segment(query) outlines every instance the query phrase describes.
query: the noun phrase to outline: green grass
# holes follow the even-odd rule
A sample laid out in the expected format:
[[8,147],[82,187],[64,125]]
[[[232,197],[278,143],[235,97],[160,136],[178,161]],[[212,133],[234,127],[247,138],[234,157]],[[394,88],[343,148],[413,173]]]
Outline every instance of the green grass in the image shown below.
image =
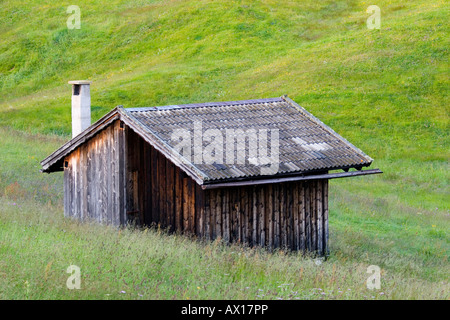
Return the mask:
[[[271,253],[262,249],[251,249],[236,245],[227,246],[219,241],[207,243],[180,235],[168,235],[160,230],[119,229],[91,223],[82,223],[62,217],[62,174],[40,174],[37,161],[62,143],[63,139],[54,136],[34,135],[0,129],[0,166],[0,299],[279,299],[447,299],[449,295],[449,213],[441,208],[426,209],[422,206],[410,205],[397,196],[389,196],[389,189],[381,176],[331,181],[330,186],[330,235],[331,255],[318,266],[313,257],[280,251]],[[82,290],[68,290],[65,285],[69,275],[65,270],[73,263],[81,268]],[[381,290],[366,289],[367,269],[371,265],[378,265],[382,270]],[[423,184],[421,193],[436,192],[434,188]],[[421,172],[416,178],[420,181]]]
[[[37,209],[25,202],[18,208],[2,200],[1,204],[5,214],[0,222],[1,263],[0,298],[17,299],[226,299],[381,299],[448,299],[448,282],[423,279],[407,269],[415,267],[420,268],[441,267],[445,266],[444,258],[432,257],[433,262],[423,263],[417,258],[406,258],[394,253],[386,253],[381,250],[391,247],[373,241],[371,253],[355,247],[363,240],[363,236],[356,232],[351,233],[351,238],[334,240],[331,257],[318,266],[313,259],[283,252],[269,253],[259,249],[250,249],[239,246],[227,246],[218,241],[210,243],[197,242],[180,235],[167,235],[156,230],[119,230],[94,224],[83,224],[63,219],[59,210],[49,206],[43,206]],[[381,289],[372,291],[366,288],[367,266],[377,262],[382,268]],[[68,290],[65,286],[68,276],[65,269],[73,263],[81,268],[81,290]]]
[[[81,11],[81,30],[68,30],[66,8],[73,3],[45,1],[4,1],[0,9],[0,299],[122,298],[143,299],[299,298],[416,299],[431,298],[448,299],[450,271],[449,138],[448,3],[444,1],[377,1],[381,11],[381,30],[368,30],[366,24],[368,3],[361,1],[304,1],[300,2],[248,1],[78,1]],[[67,80],[92,79],[92,109],[94,121],[119,104],[129,107],[272,97],[286,94],[375,159],[373,166],[383,169],[383,175],[333,180],[330,184],[330,232],[331,256],[318,267],[310,257],[202,242],[153,230],[122,230],[90,224],[80,224],[62,217],[62,175],[39,173],[39,161],[70,138],[70,87]],[[65,270],[72,263],[82,268],[82,290],[67,290]],[[368,265],[378,265],[383,269],[381,290],[369,291],[365,286]]]

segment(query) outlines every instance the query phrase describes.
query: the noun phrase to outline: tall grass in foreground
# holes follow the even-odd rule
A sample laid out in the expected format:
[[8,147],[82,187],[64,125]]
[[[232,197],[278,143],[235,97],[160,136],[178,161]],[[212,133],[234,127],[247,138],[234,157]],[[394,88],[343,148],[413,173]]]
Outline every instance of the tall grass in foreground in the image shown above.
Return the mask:
[[[355,233],[347,234],[333,228],[331,255],[328,260],[322,261],[296,253],[281,251],[270,253],[262,249],[252,249],[237,245],[226,245],[220,241],[204,242],[180,235],[169,235],[158,229],[122,229],[90,223],[83,223],[63,218],[60,206],[37,206],[31,201],[12,202],[2,197],[0,201],[1,212],[0,219],[0,298],[5,299],[387,299],[447,299],[449,291],[448,277],[444,280],[431,281],[409,277],[401,269],[408,269],[408,263],[414,263],[414,259],[406,256],[399,260],[388,252],[375,254],[377,258],[383,259],[387,267],[382,267],[381,290],[367,290],[366,285],[368,261],[361,259],[364,251],[349,245],[350,237],[354,246],[366,246],[364,237],[353,238]],[[66,289],[67,267],[73,264],[81,267],[81,290]]]
[[[90,223],[82,223],[63,218],[62,197],[62,178],[60,174],[49,175],[40,173],[38,161],[64,142],[61,138],[23,133],[0,128],[0,299],[286,299],[447,299],[449,295],[449,220],[448,204],[443,194],[448,190],[446,164],[437,162],[407,162],[412,167],[391,180],[392,173],[363,178],[332,180],[330,184],[330,234],[331,256],[324,262],[301,254],[278,251],[271,253],[263,249],[252,249],[237,245],[226,245],[219,241],[206,243],[181,235],[169,235],[160,230],[135,230],[131,228],[122,229]],[[366,289],[367,270],[368,265],[378,265],[382,269],[381,290]],[[73,264],[81,268],[82,279],[81,290],[66,289],[67,267]],[[377,164],[382,168],[387,167],[386,160]],[[406,164],[404,160],[397,163],[399,167]],[[411,183],[403,185],[403,179],[408,179]],[[423,183],[425,177],[434,183]]]
[[[382,30],[368,30],[365,24],[367,3],[363,1],[234,2],[226,1],[106,1],[96,2],[80,1],[83,29],[69,31],[66,27],[65,3],[17,0],[3,2],[0,8],[0,251],[0,299],[96,298],[103,299],[194,299],[198,298],[291,299],[396,299],[449,298],[450,256],[449,158],[448,47],[448,2],[419,0],[404,2],[381,0],[376,3],[382,9]],[[70,89],[67,79],[86,78],[93,80],[92,110],[94,121],[119,103],[131,107],[280,96],[285,93],[377,160],[372,166],[383,169],[384,175],[337,180],[330,183],[330,234],[331,256],[321,263],[298,254],[225,245],[221,242],[205,243],[179,235],[168,235],[160,230],[131,230],[80,223],[62,218],[62,174],[39,174],[39,161],[60,146],[70,132]],[[71,264],[79,265],[82,273],[82,290],[67,290],[65,269]],[[381,290],[369,291],[365,286],[367,266],[375,264],[382,268]],[[57,134],[61,136],[45,136],[41,133]]]

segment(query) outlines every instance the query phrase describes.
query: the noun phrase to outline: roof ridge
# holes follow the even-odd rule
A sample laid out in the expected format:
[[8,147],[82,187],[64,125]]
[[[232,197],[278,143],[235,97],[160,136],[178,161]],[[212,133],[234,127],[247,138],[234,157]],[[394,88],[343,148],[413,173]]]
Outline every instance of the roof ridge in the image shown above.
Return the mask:
[[255,99],[245,100],[227,101],[217,102],[195,103],[188,104],[174,105],[159,106],[147,107],[125,108],[125,112],[140,112],[151,111],[163,110],[184,109],[189,108],[212,107],[228,106],[239,105],[258,104],[262,103],[283,102],[284,100],[280,97],[276,97],[274,98]]

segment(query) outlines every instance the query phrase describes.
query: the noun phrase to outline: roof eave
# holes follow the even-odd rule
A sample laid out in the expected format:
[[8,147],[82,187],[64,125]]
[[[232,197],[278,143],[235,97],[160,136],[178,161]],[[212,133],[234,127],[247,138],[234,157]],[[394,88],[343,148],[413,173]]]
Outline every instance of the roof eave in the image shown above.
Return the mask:
[[99,131],[111,123],[119,118],[118,112],[121,107],[120,105],[112,110],[93,124],[87,128],[78,135],[67,142],[60,147],[47,157],[40,162],[42,167],[41,172],[51,173],[52,172],[61,171],[58,169],[53,168],[63,157],[75,149],[93,136]]
[[150,132],[145,130],[139,120],[138,120],[125,110],[122,106],[118,106],[101,118],[78,135],[67,142],[43,160],[40,163],[42,167],[41,172],[49,173],[63,170],[62,165],[56,165],[63,160],[65,156],[77,148],[82,144],[91,138],[101,130],[109,125],[116,120],[120,120],[134,131],[147,142],[185,172],[189,176],[201,186],[204,182],[206,176],[194,167],[185,165],[182,160],[175,156],[171,147],[162,142]]
[[384,173],[379,169],[372,169],[368,170],[362,170],[347,172],[330,173],[310,175],[305,176],[301,175],[294,176],[265,179],[251,180],[235,181],[216,183],[204,184],[201,186],[203,190],[212,189],[232,187],[237,187],[258,185],[278,183],[286,182],[301,181],[316,180],[331,179],[349,177],[365,175],[375,174],[379,174]]
[[177,166],[195,181],[200,185],[202,185],[207,177],[204,173],[199,170],[192,165],[186,165],[184,161],[179,157],[176,156],[177,152],[174,152],[173,148],[157,137],[151,132],[147,130],[145,130],[145,126],[136,118],[130,113],[123,109],[118,112],[121,114],[121,120],[128,126],[133,130],[142,138],[160,152],[168,159]]

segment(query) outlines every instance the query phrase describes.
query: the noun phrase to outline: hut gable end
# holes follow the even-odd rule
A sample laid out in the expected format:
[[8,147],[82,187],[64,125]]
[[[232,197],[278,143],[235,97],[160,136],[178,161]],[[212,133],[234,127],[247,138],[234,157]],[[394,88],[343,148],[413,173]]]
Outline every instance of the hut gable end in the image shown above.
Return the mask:
[[[316,252],[322,255],[328,253],[328,180],[341,177],[380,173],[379,169],[361,170],[371,165],[372,159],[289,98],[284,96],[276,98],[138,108],[117,107],[62,146],[41,162],[43,172],[64,171],[64,210],[66,216],[83,220],[88,219],[115,225],[134,223],[138,225],[156,225],[175,231],[190,233],[206,239],[220,238],[227,241]],[[276,171],[265,170],[271,166],[270,161],[276,162]],[[261,143],[266,154],[261,157]],[[331,169],[344,171],[330,173]]]

